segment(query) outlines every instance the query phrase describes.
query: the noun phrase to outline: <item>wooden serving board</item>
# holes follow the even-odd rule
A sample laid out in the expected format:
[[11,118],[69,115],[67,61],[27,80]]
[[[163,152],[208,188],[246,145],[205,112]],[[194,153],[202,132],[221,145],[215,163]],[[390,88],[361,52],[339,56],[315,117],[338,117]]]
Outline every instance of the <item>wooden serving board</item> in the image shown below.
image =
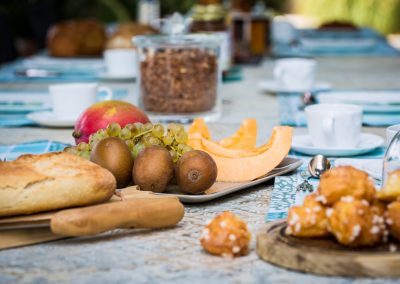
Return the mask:
[[[266,261],[281,267],[314,274],[334,276],[361,277],[400,277],[400,271],[399,266],[400,260],[400,251],[390,252],[390,248],[389,244],[382,245],[377,247],[365,249],[350,249],[340,245],[333,239],[296,238],[285,235],[286,221],[277,221],[268,224],[257,236],[257,245],[256,249],[259,257]],[[400,244],[395,245],[399,251]]]
[[[0,218],[0,250],[5,249],[19,247],[67,238],[64,236],[60,236],[52,233],[50,229],[50,221],[53,215],[62,210],[54,211],[22,216]],[[125,200],[139,199],[143,199],[143,203],[150,199],[162,197],[149,192],[139,191],[135,185],[124,189],[120,191],[107,202],[117,202]]]

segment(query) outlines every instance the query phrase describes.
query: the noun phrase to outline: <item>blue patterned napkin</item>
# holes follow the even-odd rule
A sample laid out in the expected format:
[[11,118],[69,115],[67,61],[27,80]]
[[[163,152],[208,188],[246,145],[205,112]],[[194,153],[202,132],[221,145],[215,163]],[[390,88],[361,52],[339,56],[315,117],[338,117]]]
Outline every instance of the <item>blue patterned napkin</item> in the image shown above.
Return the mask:
[[[278,98],[280,122],[283,125],[295,126],[299,127],[303,127],[307,125],[305,112],[304,111],[304,107],[302,104],[302,94],[298,93],[278,93]],[[398,112],[393,112],[389,113],[363,113],[363,125],[367,126],[378,127],[388,126],[400,123],[400,116]],[[400,91],[396,90],[389,91],[400,95]],[[371,90],[366,92],[371,92],[371,96],[375,95]],[[328,94],[328,92],[324,92],[324,94]],[[318,93],[316,97],[318,101]]]
[[[304,199],[311,192],[297,192],[297,186],[303,182],[304,178],[308,177],[307,167],[311,157],[302,155],[294,152],[291,152],[289,156],[301,159],[303,160],[303,165],[295,172],[289,175],[276,177],[267,215],[266,216],[266,221],[268,222],[286,218],[289,208],[294,205],[298,205],[302,204]],[[383,157],[385,150],[383,146],[371,152],[363,155],[355,156],[353,157],[359,159],[363,158],[368,159],[374,158],[378,159]],[[313,185],[315,191],[318,186],[319,180],[313,178],[308,181]],[[330,161],[334,166],[335,158],[330,158]]]
[[[386,38],[371,29],[366,28],[356,31],[324,31],[312,29],[298,30],[297,31],[299,39],[296,44],[290,43],[291,44],[273,43],[273,55],[281,57],[304,57],[327,56],[399,56],[400,52],[388,44]],[[332,45],[329,47],[329,41],[332,41]],[[342,39],[342,45],[339,44]]]
[[0,145],[0,159],[8,161],[14,160],[21,155],[26,154],[42,154],[44,153],[62,151],[66,147],[70,145],[68,144],[54,141],[50,140],[41,140],[39,141],[34,141],[20,144],[6,145]]

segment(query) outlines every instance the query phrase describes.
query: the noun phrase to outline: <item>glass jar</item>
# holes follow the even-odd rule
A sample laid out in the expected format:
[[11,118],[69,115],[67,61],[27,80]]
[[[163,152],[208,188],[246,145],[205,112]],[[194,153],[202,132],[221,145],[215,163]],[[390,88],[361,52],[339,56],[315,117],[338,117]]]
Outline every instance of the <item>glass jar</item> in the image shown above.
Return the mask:
[[219,118],[221,111],[221,103],[218,95],[220,78],[219,65],[220,40],[217,36],[198,34],[190,35],[151,35],[134,37],[134,43],[137,47],[139,58],[138,62],[139,66],[138,84],[139,92],[139,104],[149,115],[153,122],[176,122],[187,123],[198,117],[203,117],[207,120],[215,120]]

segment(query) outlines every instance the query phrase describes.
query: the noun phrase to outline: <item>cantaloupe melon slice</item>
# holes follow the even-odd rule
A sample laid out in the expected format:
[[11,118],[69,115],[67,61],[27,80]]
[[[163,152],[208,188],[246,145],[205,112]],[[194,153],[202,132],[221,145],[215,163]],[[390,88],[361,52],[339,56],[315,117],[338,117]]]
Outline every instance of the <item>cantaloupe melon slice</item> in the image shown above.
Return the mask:
[[242,182],[254,180],[268,173],[276,167],[287,155],[291,147],[292,139],[292,133],[293,131],[291,127],[283,126],[278,126],[273,129],[273,133],[271,137],[272,140],[269,149],[255,156],[236,158],[231,158],[223,157],[210,153],[217,165],[218,172],[217,181],[226,182]]
[[189,135],[188,145],[197,150],[202,150],[222,157],[235,158],[254,156],[259,154],[265,151],[270,147],[272,139],[267,143],[257,148],[252,150],[244,149],[234,149],[226,148],[215,142],[206,139],[199,133],[194,133]]
[[239,128],[237,132],[230,137],[224,139],[219,142],[220,145],[226,148],[235,149],[246,149],[251,150],[256,147],[257,131],[257,121],[254,119],[245,119],[242,123],[241,127]]
[[211,135],[209,131],[208,127],[205,122],[203,118],[195,118],[188,130],[188,133],[189,135],[197,133],[201,134],[205,139],[211,140]]

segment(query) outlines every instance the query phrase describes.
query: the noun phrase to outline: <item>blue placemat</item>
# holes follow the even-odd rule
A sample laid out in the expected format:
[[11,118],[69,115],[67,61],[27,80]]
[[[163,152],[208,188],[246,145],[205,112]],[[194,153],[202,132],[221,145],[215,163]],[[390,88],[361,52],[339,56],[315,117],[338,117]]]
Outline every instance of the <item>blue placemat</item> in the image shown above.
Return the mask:
[[[300,154],[292,151],[289,156],[302,159],[304,164],[294,173],[284,176],[280,176],[275,178],[274,186],[266,218],[267,223],[268,222],[286,218],[289,208],[294,205],[298,205],[302,204],[304,199],[311,192],[297,192],[297,187],[304,179],[304,177],[308,177],[307,167],[311,157]],[[369,159],[374,158],[378,159],[384,157],[385,147],[380,147],[369,153],[353,157],[355,158],[362,159],[362,158]],[[314,191],[318,188],[319,179],[310,179],[309,182],[314,186]],[[334,167],[335,158],[329,158]]]
[[42,154],[44,153],[62,151],[66,147],[71,145],[65,143],[49,140],[41,140],[39,141],[34,141],[20,144],[4,145],[0,145],[0,159],[8,161],[14,160],[21,155],[26,154]]
[[[305,127],[307,125],[305,112],[304,111],[304,107],[301,99],[303,94],[295,93],[278,93],[279,114],[280,118],[280,123],[284,125],[301,127]],[[383,127],[392,125],[400,123],[400,117],[399,113],[394,112],[392,113],[363,113],[363,125],[367,126],[376,127]],[[392,90],[392,91],[400,94],[399,90]]]
[[[47,91],[12,90],[0,90],[0,127],[12,127],[33,126],[38,125],[26,117],[27,114],[35,110],[37,111],[50,110],[50,99]],[[118,100],[124,100],[128,95],[128,90],[124,89],[113,90],[113,99]],[[97,99],[102,100],[105,94],[100,92]]]
[[[285,44],[274,42],[273,47],[273,55],[283,57],[288,56],[293,57],[335,56],[399,56],[400,52],[388,44],[386,38],[373,30],[366,28],[364,28],[357,31],[339,31],[319,30],[313,29],[297,30],[298,39],[297,43]],[[362,41],[368,40],[374,44],[365,46],[350,44],[346,49],[346,46],[339,47],[334,45],[330,46],[324,45],[320,46],[316,45],[312,47],[306,45],[304,41],[321,40],[327,40],[325,39],[338,40],[348,40],[356,42],[357,40]]]

